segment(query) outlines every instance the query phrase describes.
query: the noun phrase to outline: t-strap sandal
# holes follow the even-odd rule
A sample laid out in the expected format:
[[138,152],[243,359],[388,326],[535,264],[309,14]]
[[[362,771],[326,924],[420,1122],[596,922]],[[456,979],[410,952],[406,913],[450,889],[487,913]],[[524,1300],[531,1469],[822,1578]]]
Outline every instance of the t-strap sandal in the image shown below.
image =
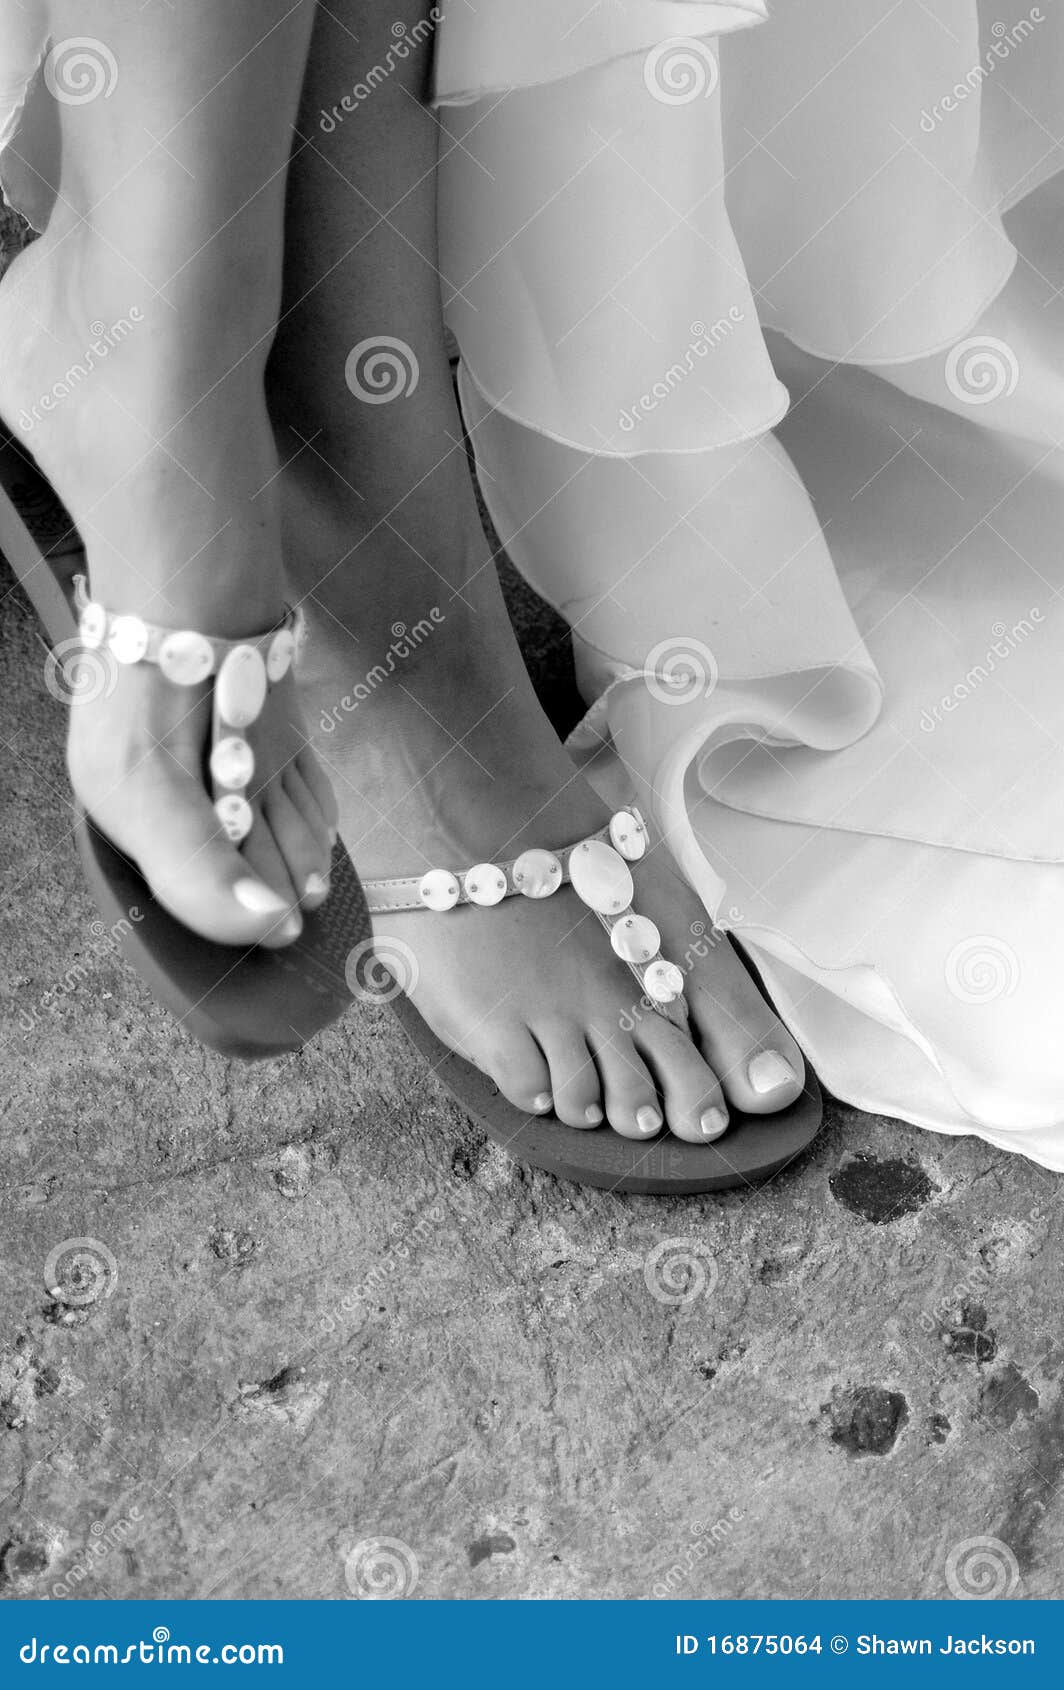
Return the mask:
[[[227,1055],[254,1060],[297,1050],[315,1033],[342,1014],[351,1002],[345,971],[348,955],[369,933],[365,901],[349,859],[339,847],[334,855],[329,899],[314,912],[303,912],[303,932],[287,949],[238,948],[207,940],[188,929],[153,898],[138,870],[114,847],[79,804],[75,830],[86,876],[105,920],[111,920],[124,952],[157,996],[195,1036]],[[254,755],[244,733],[261,715],[270,686],[286,676],[306,639],[303,612],[291,608],[269,632],[242,640],[218,639],[192,630],[160,628],[133,615],[115,614],[89,597],[84,575],[74,580],[80,650],[121,666],[151,662],[173,686],[196,687],[212,679],[212,731],[206,765],[219,827],[234,845],[240,845],[255,824],[247,793],[254,774]]]
[[[441,1043],[401,989],[401,966],[387,972],[390,942],[380,930],[374,943],[375,973],[368,945],[366,969],[352,982],[358,996],[390,1003],[409,1038],[443,1084],[490,1138],[519,1160],[564,1178],[615,1191],[680,1195],[758,1184],[780,1171],[809,1145],[822,1124],[822,1100],[815,1077],[809,1072],[803,1094],[788,1109],[763,1117],[732,1112],[728,1131],[712,1144],[694,1145],[664,1130],[653,1140],[631,1141],[607,1127],[576,1130],[552,1116],[529,1115],[507,1101],[488,1077]],[[505,863],[481,863],[462,871],[434,869],[419,877],[365,881],[366,900],[376,922],[389,913],[422,910],[442,915],[466,904],[492,906],[513,895],[542,900],[567,883],[598,918],[616,955],[626,963],[638,984],[642,1005],[682,1026],[688,1025],[683,970],[661,955],[659,929],[633,909],[634,883],[629,863],[643,857],[648,847],[647,827],[635,806],[615,814],[604,829],[559,851],[534,848]],[[407,948],[395,941],[399,964]]]

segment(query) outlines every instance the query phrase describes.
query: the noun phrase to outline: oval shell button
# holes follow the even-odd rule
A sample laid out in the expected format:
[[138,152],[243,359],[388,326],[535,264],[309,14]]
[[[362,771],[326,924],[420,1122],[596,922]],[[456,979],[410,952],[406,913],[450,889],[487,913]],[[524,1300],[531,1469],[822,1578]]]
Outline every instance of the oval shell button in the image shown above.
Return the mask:
[[575,847],[570,856],[569,865],[570,878],[574,889],[585,904],[602,914],[618,914],[631,904],[634,891],[632,875],[624,860],[612,847],[599,840],[588,840]]
[[107,613],[103,606],[92,600],[83,605],[79,619],[79,634],[82,644],[88,649],[98,649],[102,644],[106,635],[107,623]]
[[515,885],[522,895],[535,899],[542,899],[552,894],[562,883],[561,863],[554,853],[541,848],[531,848],[522,853],[513,864],[513,877]]
[[274,683],[279,682],[289,670],[293,660],[295,648],[295,637],[288,629],[281,629],[275,635],[270,645],[266,659],[266,669],[269,680]]
[[122,615],[114,617],[109,638],[109,648],[116,661],[124,665],[135,664],[144,657],[148,646],[148,630],[144,622],[138,617],[130,615]]
[[610,936],[612,948],[621,959],[629,963],[646,963],[660,951],[661,937],[658,928],[649,918],[633,915],[623,917],[612,926]]
[[438,912],[449,910],[457,904],[460,894],[459,884],[455,876],[448,871],[438,869],[429,871],[422,878],[419,889],[421,901],[425,908]]
[[250,806],[245,799],[236,794],[228,794],[216,801],[214,808],[227,838],[234,844],[239,843],[250,833],[253,823],[253,813]]
[[210,641],[204,636],[192,630],[181,630],[166,635],[159,646],[158,661],[161,671],[168,680],[178,685],[194,685],[206,680],[213,670],[214,654]]
[[209,765],[212,778],[218,785],[231,789],[241,789],[248,786],[254,772],[254,755],[247,741],[237,736],[230,736],[218,741],[211,752]]
[[215,699],[218,712],[222,720],[233,727],[244,728],[254,722],[261,713],[267,692],[267,677],[265,664],[258,650],[251,645],[240,645],[229,651],[219,669],[215,685]]
[[472,867],[466,874],[464,880],[464,890],[471,903],[482,906],[493,906],[502,901],[506,894],[507,886],[505,874],[497,865],[489,863],[480,863]]
[[633,861],[641,859],[647,850],[647,834],[645,824],[630,812],[621,810],[612,817],[609,828],[610,839],[613,846],[626,860]]
[[664,959],[653,963],[646,969],[643,979],[644,990],[657,1003],[670,1004],[683,994],[684,976],[678,966]]

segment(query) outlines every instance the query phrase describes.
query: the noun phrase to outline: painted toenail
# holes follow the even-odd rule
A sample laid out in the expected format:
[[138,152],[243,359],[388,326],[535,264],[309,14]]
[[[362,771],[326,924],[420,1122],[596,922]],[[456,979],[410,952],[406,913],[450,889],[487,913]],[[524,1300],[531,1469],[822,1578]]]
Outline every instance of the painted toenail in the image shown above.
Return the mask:
[[287,909],[287,903],[262,882],[251,878],[243,878],[234,883],[232,890],[235,898],[244,908],[252,913],[259,914],[279,915]]
[[600,1125],[604,1118],[603,1111],[598,1105],[591,1105],[585,1111],[585,1119],[589,1125]]
[[648,1105],[639,1109],[636,1116],[636,1122],[640,1132],[647,1136],[660,1130],[662,1123],[662,1116],[656,1108]]
[[312,873],[307,878],[305,885],[305,896],[318,896],[327,892],[329,888],[329,882],[327,876],[317,873]]
[[540,1093],[533,1100],[533,1109],[537,1112],[542,1113],[551,1109],[553,1100],[551,1094],[547,1093]]
[[784,1086],[794,1085],[798,1077],[792,1066],[778,1052],[770,1050],[758,1053],[748,1064],[748,1078],[754,1091],[762,1095],[772,1092]]
[[700,1125],[703,1136],[707,1139],[714,1139],[720,1136],[728,1126],[728,1117],[722,1109],[714,1107],[705,1111],[701,1116]]

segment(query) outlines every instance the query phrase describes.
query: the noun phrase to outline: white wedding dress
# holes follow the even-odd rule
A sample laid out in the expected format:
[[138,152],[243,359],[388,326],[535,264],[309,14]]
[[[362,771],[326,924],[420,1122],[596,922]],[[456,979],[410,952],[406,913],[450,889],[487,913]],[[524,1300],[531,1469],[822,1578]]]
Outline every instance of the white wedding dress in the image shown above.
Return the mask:
[[[971,422],[917,404],[858,366],[898,364],[962,344],[1022,258],[1053,292],[1064,284],[1064,4],[992,0],[782,0],[705,4],[698,0],[488,0],[447,10],[437,41],[436,94],[443,122],[440,227],[448,316],[461,347],[460,390],[486,501],[512,559],[574,625],[589,712],[572,745],[605,785],[636,786],[709,912],[751,951],[778,1006],[829,1088],[848,1102],[946,1133],[972,1134],[1064,1170],[1064,690],[1058,678],[1064,645],[1064,458],[1013,443],[978,426],[983,399],[1023,377],[1007,344],[963,344],[950,374],[970,403]],[[725,454],[753,450],[775,428],[813,496],[830,548],[756,549],[757,503],[705,492]],[[0,141],[9,139],[37,52],[15,0],[0,0]]]

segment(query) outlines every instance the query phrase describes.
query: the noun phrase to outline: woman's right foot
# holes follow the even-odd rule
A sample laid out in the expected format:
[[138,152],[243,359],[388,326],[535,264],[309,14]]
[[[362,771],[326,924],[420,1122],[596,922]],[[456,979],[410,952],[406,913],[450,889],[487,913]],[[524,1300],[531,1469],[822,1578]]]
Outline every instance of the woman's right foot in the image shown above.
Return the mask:
[[[177,310],[160,296],[119,282],[105,250],[83,231],[56,236],[50,230],[14,262],[0,287],[0,417],[22,447],[31,452],[67,507],[87,546],[91,596],[112,612],[136,615],[147,622],[233,640],[263,634],[281,619],[286,602],[275,485],[278,464],[261,386],[270,324],[256,325],[252,290],[225,276],[219,297]],[[80,661],[72,691],[67,758],[74,792],[99,829],[137,865],[157,900],[203,937],[237,945],[287,945],[302,929],[301,908],[313,908],[325,898],[336,810],[327,780],[308,745],[291,673],[270,689],[262,713],[246,734],[255,756],[251,832],[238,850],[225,838],[204,783],[204,767],[211,726],[211,686],[175,686],[154,664],[121,665],[103,650]]]

